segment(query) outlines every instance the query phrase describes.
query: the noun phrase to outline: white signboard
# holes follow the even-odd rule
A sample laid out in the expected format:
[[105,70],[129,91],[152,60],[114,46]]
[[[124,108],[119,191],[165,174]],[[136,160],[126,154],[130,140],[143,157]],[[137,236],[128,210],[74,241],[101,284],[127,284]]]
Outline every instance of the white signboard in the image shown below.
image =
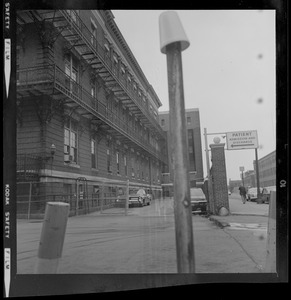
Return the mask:
[[232,150],[251,149],[258,148],[258,139],[257,132],[256,130],[254,131],[244,131],[230,132],[226,133],[227,148],[228,150]]

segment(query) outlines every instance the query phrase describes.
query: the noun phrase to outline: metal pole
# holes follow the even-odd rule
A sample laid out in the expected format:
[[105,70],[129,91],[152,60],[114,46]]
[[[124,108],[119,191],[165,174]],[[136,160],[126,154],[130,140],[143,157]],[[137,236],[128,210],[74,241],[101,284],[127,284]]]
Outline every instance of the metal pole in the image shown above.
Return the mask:
[[28,210],[28,220],[30,220],[31,206],[31,201],[32,187],[32,182],[30,182],[29,195]]
[[260,188],[259,173],[258,159],[258,155],[257,148],[255,148],[255,152],[256,168],[256,173],[257,189],[257,199],[260,199]]
[[127,180],[126,184],[125,199],[125,215],[128,215],[128,209],[129,193],[129,180]]
[[241,174],[242,180],[242,184],[244,188],[244,181],[243,170]]
[[102,185],[100,190],[101,194],[100,212],[102,215],[103,211],[103,205],[104,191],[104,185]]
[[214,201],[212,185],[212,178],[210,172],[210,166],[209,153],[208,149],[207,134],[207,130],[205,127],[204,130],[205,143],[206,159],[207,170],[208,182],[208,191],[210,211],[212,213],[214,213]]
[[190,197],[189,181],[188,158],[186,133],[185,110],[183,84],[182,69],[181,46],[179,42],[168,44],[166,50],[168,74],[169,101],[170,113],[170,129],[172,140],[173,141],[171,155],[173,156],[174,168],[174,205],[177,261],[178,273],[190,273],[195,271],[193,231],[192,226],[192,213]]
[[76,194],[77,194],[76,197],[76,214],[78,217],[79,203],[79,183],[77,179]]

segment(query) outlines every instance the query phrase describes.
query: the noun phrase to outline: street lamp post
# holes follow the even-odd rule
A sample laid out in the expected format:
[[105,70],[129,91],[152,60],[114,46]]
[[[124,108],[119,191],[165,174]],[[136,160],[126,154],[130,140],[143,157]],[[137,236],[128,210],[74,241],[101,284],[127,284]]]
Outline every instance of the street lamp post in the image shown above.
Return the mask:
[[190,44],[177,14],[171,10],[160,15],[159,24],[160,34],[161,52],[167,55],[168,82],[170,117],[170,131],[172,139],[172,143],[171,154],[173,158],[174,166],[174,206],[175,222],[176,244],[177,265],[178,273],[193,273],[195,269],[194,254],[194,248],[192,222],[192,213],[190,197],[190,190],[188,164],[188,160],[186,131],[185,110],[183,84],[181,51],[185,50]]
[[256,169],[256,173],[257,189],[257,198],[259,202],[261,198],[260,190],[260,186],[259,173],[258,158],[258,152],[256,147],[255,149],[255,153]]
[[242,184],[244,188],[244,177],[243,173],[244,171],[244,167],[243,166],[239,168],[241,172]]

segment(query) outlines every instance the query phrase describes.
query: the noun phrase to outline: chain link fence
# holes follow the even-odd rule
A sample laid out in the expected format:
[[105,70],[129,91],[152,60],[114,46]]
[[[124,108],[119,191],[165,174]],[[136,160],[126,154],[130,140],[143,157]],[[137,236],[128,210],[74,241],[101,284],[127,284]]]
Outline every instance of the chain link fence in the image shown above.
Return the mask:
[[[88,214],[97,211],[103,212],[103,210],[107,210],[113,208],[121,208],[121,213],[127,211],[126,202],[126,196],[136,192],[139,187],[122,182],[115,184],[89,182],[84,178],[79,178],[75,183],[45,182],[17,182],[17,217],[24,219],[39,219],[43,218],[47,202],[65,202],[70,204],[70,216],[74,216],[84,214]],[[160,193],[153,193],[153,198],[160,196]]]

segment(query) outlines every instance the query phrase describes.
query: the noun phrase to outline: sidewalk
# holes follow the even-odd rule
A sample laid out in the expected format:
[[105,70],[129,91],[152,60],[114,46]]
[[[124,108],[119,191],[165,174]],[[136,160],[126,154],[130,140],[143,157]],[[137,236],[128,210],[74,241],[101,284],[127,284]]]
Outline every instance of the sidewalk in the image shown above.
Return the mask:
[[[157,199],[148,207],[129,209],[127,217],[124,214],[124,210],[120,208],[115,208],[101,212],[69,218],[67,228],[62,258],[60,262],[58,273],[67,274],[97,273],[101,274],[120,273],[176,273],[176,259],[175,226],[173,207],[173,199]],[[262,271],[265,265],[266,239],[261,237],[266,231],[264,225],[268,218],[264,216],[258,216],[232,215],[225,217],[212,216],[211,219],[197,215],[193,215],[193,227],[196,268],[196,273],[257,273]],[[42,222],[34,221],[18,220],[17,233],[17,251],[18,261],[17,266],[19,274],[31,274],[34,268],[37,252]],[[248,224],[262,224],[257,228],[231,230],[231,223],[243,223]],[[227,223],[228,227],[214,225],[214,220]],[[252,208],[255,204],[250,204],[248,208]]]
[[266,266],[267,244],[268,217],[269,211],[269,204],[258,204],[255,202],[247,202],[243,204],[238,194],[234,194],[229,197],[230,214],[227,216],[221,216],[213,215],[208,218],[211,221],[220,228],[233,239],[246,255],[255,265],[258,272],[264,272]]
[[239,194],[232,194],[229,198],[230,214],[227,216],[221,216],[213,215],[208,218],[212,221],[216,223],[215,224],[221,228],[223,228],[231,225],[231,223],[256,223],[259,221],[263,222],[267,222],[269,211],[269,204],[258,204],[255,202],[249,202],[247,201],[245,205],[241,202]]

